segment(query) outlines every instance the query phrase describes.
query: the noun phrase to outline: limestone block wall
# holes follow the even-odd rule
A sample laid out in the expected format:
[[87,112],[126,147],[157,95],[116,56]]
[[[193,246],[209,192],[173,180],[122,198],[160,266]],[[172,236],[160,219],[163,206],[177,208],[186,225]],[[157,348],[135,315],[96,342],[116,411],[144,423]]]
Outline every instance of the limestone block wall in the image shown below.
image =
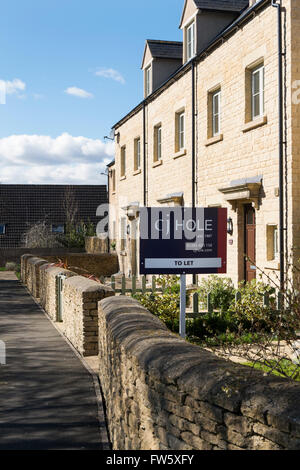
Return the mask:
[[114,291],[110,288],[100,284],[83,276],[78,276],[74,272],[55,266],[47,261],[28,255],[22,257],[21,263],[23,282],[32,294],[40,303],[49,316],[53,321],[57,321],[58,307],[58,298],[57,279],[59,275],[63,275],[67,277],[63,282],[62,294],[61,298],[62,302],[62,315],[61,330],[74,346],[82,355],[89,356],[98,354],[98,302],[106,297],[114,295]]
[[125,450],[203,450],[259,450],[300,449],[300,384],[273,376],[264,376],[262,372],[219,358],[207,351],[186,342],[170,332],[158,319],[153,316],[136,301],[122,296],[102,300],[99,304],[99,342],[100,378],[105,398],[110,434],[114,449]]
[[98,277],[103,276],[110,276],[117,273],[119,271],[119,267],[118,258],[116,254],[104,253],[99,254],[79,253],[73,253],[71,254],[66,254],[59,257],[55,256],[45,256],[45,259],[53,263],[61,262],[67,266],[74,272],[80,275],[86,274],[90,274],[94,275]]
[[21,281],[25,283],[26,279],[27,271],[26,273],[27,267],[27,263],[30,258],[34,257],[34,255],[32,254],[25,254],[21,256]]
[[43,278],[42,284],[43,286],[41,290],[41,303],[43,307],[53,321],[57,320],[58,303],[57,292],[57,277],[60,275],[64,275],[68,278],[77,275],[72,272],[62,268],[53,266],[54,265],[49,265],[45,268],[41,267],[41,271],[44,273],[40,276]]
[[114,295],[114,291],[110,288],[102,285],[92,280],[79,276],[68,278],[64,283],[63,288],[63,320],[62,327],[65,335],[82,355],[87,356],[98,355],[98,302],[104,298],[109,297]]
[[47,265],[48,261],[38,258],[33,257],[28,259],[27,264],[27,285],[28,289],[34,297],[38,299],[40,296],[40,269],[43,265]]
[[104,239],[96,237],[87,237],[85,240],[85,248],[87,253],[91,254],[95,254],[108,253],[108,238]]

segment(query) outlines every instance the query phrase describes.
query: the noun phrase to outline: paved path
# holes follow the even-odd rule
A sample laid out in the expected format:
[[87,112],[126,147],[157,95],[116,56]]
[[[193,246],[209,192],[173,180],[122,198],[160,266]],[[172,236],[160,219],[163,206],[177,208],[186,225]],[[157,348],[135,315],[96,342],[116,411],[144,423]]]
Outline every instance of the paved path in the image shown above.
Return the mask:
[[93,378],[71,348],[61,336],[19,282],[14,280],[0,280],[0,340],[6,342],[6,365],[0,365],[0,450],[27,450],[64,449],[90,449],[101,450],[109,448],[107,438],[103,410],[96,395]]

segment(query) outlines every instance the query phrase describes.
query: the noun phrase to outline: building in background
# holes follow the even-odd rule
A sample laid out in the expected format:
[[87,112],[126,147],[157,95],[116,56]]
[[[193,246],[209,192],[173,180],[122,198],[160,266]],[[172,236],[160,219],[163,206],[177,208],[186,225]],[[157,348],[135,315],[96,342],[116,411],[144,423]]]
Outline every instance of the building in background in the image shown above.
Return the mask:
[[75,226],[79,226],[81,222],[93,224],[95,230],[100,218],[95,215],[99,205],[107,203],[107,189],[105,185],[24,185],[0,184],[0,249],[13,248],[18,248],[26,246],[25,233],[32,227],[44,221],[50,234],[57,235],[64,235],[68,221],[73,220]]
[[[116,246],[123,272],[128,275],[138,274],[139,258],[139,246],[132,234],[139,230],[139,206],[196,206],[228,208],[228,274],[234,282],[258,278],[257,265],[267,273],[283,273],[285,266],[279,259],[293,248],[296,257],[300,231],[300,188],[299,183],[300,161],[300,113],[299,100],[294,101],[299,76],[300,34],[300,15],[299,2],[295,0],[282,0],[280,13],[283,26],[280,33],[284,55],[281,84],[279,70],[280,51],[278,43],[279,29],[278,3],[267,0],[186,0],[180,23],[183,40],[182,45],[168,41],[146,41],[142,66],[144,77],[144,99],[114,126],[116,141],[115,161],[109,166],[111,211],[110,228],[113,238],[118,238]],[[279,111],[279,90],[282,91],[282,115]],[[279,129],[279,122],[283,122],[283,135]],[[281,154],[283,165],[279,165]]]

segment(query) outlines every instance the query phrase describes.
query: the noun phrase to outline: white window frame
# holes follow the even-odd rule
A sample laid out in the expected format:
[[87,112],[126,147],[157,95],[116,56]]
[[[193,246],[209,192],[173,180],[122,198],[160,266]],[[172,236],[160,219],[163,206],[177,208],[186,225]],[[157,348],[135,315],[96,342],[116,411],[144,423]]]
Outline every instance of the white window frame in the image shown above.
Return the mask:
[[2,231],[0,231],[0,235],[5,235],[6,233],[6,224],[2,224],[1,222],[0,227],[2,227]]
[[150,95],[152,92],[152,65],[149,65],[145,70],[145,93],[146,97]]
[[140,170],[141,168],[141,141],[140,137],[139,137],[135,139],[135,160],[134,164],[135,166],[135,170]]
[[[220,89],[212,93],[212,136],[214,137],[220,135],[221,129],[221,91]],[[218,102],[218,111],[216,108],[216,99]]]
[[162,126],[160,125],[156,127],[155,135],[156,139],[155,145],[156,147],[156,161],[160,161],[162,158]]
[[[186,55],[187,61],[191,60],[195,55],[195,20],[186,27]],[[189,34],[191,31],[191,36],[189,39]]]
[[177,116],[178,122],[178,149],[179,151],[184,149],[185,147],[185,111],[181,111],[183,112],[178,113],[178,118]]
[[[251,112],[252,120],[254,120],[263,116],[264,115],[264,111],[265,77],[265,69],[264,65],[260,65],[251,71]],[[254,79],[257,74],[259,78],[259,89],[256,93],[254,87],[255,81]],[[255,114],[255,99],[258,95],[259,97],[259,112]]]
[[279,231],[277,226],[275,226],[273,232],[273,253],[274,259],[278,259],[279,257]]

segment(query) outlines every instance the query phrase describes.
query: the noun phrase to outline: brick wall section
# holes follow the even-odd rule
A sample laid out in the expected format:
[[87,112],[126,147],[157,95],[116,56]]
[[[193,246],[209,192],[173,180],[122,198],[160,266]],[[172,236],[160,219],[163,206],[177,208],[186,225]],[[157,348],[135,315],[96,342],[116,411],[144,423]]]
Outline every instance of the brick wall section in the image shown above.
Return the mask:
[[98,355],[98,302],[104,298],[115,295],[113,290],[94,281],[80,276],[75,276],[65,281],[63,288],[63,322],[62,326],[65,335],[82,355],[87,356]]
[[61,261],[73,271],[81,275],[89,273],[94,275],[98,277],[103,276],[110,276],[117,273],[119,271],[119,267],[118,258],[116,254],[111,254],[105,253],[99,254],[77,253],[68,254],[62,255],[59,258],[55,256],[45,256],[44,258],[50,262],[56,263]]
[[99,304],[99,339],[100,377],[105,398],[110,432],[114,449],[125,450],[151,449],[194,450],[242,449],[255,450],[300,449],[300,385],[274,376],[266,377],[259,371],[218,358],[211,353],[184,341],[172,333],[156,318],[134,300],[121,296],[102,300]]
[[108,253],[108,239],[103,239],[96,237],[87,237],[85,240],[85,249],[87,253],[91,254],[95,254]]

